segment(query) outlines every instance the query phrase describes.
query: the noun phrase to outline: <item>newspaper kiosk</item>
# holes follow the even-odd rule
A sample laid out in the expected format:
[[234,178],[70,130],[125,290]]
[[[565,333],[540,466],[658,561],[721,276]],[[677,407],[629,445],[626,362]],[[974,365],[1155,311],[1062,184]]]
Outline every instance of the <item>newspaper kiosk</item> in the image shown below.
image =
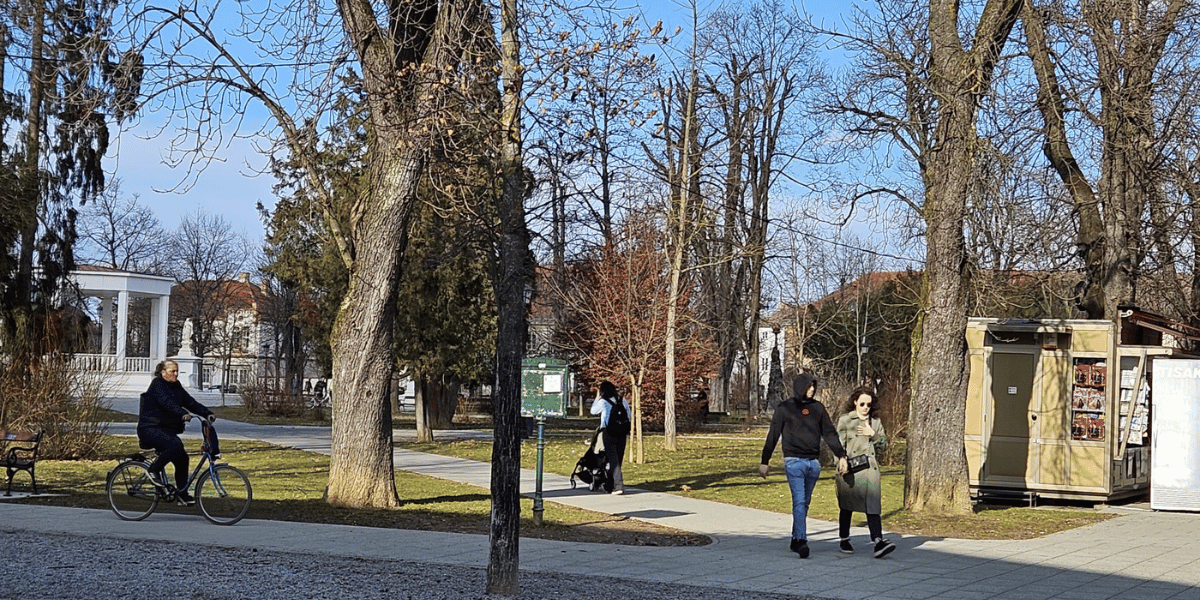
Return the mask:
[[972,494],[977,497],[1001,495],[1025,497],[1031,505],[1040,497],[1104,502],[1143,495],[1149,490],[1151,389],[1147,372],[1154,356],[1186,356],[1176,345],[1180,339],[1200,340],[1200,330],[1137,309],[1124,309],[1119,323],[1103,320],[1028,320],[970,319],[966,334],[969,352],[969,377],[965,425],[965,442]]

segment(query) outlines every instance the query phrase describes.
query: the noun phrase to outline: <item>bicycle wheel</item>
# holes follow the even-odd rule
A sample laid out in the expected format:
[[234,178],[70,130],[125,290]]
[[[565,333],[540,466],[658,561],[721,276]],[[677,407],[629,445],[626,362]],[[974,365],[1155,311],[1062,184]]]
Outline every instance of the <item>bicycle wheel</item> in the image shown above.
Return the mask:
[[231,525],[241,520],[248,512],[252,498],[252,488],[246,475],[239,470],[229,465],[218,465],[201,475],[196,485],[196,497],[197,503],[205,517],[212,522],[221,525]]
[[128,461],[119,465],[109,475],[107,485],[107,495],[110,506],[116,515],[124,520],[138,521],[146,518],[155,510],[158,500],[155,487],[150,478],[146,463],[135,461]]

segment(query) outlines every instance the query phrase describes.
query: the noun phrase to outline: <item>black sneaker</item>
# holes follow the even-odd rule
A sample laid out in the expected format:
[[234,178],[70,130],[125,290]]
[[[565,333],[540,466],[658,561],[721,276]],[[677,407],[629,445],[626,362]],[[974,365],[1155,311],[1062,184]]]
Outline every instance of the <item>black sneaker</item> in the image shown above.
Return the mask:
[[790,546],[791,550],[799,554],[799,557],[803,559],[808,558],[810,550],[805,539],[792,539]]
[[897,547],[895,545],[885,539],[876,540],[874,548],[874,558],[882,558],[894,551]]
[[183,506],[191,506],[195,504],[195,499],[189,494],[186,491],[180,490],[176,492],[176,499],[177,503]]
[[842,553],[849,554],[853,554],[854,550],[849,540],[850,539],[841,539],[839,546]]

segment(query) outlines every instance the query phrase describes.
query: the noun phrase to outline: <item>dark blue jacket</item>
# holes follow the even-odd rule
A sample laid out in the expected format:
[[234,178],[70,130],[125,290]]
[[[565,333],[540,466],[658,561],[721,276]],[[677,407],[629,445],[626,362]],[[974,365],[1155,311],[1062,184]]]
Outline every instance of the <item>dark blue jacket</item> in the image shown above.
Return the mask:
[[212,412],[189,395],[180,382],[168,382],[160,377],[155,377],[146,392],[141,394],[138,427],[139,431],[145,428],[161,428],[181,434],[185,429],[184,415],[191,413],[205,417],[210,416]]

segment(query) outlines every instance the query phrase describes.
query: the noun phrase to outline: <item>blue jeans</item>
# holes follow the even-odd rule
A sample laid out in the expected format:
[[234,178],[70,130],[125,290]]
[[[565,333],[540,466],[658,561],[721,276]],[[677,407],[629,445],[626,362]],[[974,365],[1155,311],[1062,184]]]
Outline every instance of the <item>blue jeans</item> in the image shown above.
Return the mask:
[[792,538],[798,540],[806,540],[806,521],[813,490],[819,478],[821,467],[818,460],[786,457],[784,461],[784,467],[792,497],[793,517]]

